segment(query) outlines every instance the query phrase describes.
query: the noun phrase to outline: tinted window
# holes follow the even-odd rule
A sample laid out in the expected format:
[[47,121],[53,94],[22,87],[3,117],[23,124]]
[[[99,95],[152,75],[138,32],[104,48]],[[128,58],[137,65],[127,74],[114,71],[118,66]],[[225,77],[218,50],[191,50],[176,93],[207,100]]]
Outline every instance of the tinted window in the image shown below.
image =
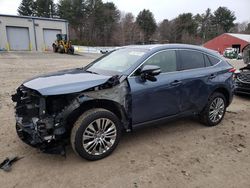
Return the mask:
[[205,66],[204,57],[203,59],[203,54],[199,52],[193,51],[184,50],[180,50],[179,52],[180,54],[181,60],[182,58],[181,70],[186,70],[190,69],[201,68]]
[[210,61],[211,60],[209,60],[207,55],[204,55],[204,58],[206,67],[208,67],[212,65]]
[[220,59],[210,56],[208,56],[209,59],[212,64],[213,65],[217,64],[220,60]]
[[160,52],[153,56],[144,63],[144,65],[156,65],[160,67],[161,68],[161,72],[172,72],[177,70],[176,52],[173,50],[168,50],[170,51],[166,51]]

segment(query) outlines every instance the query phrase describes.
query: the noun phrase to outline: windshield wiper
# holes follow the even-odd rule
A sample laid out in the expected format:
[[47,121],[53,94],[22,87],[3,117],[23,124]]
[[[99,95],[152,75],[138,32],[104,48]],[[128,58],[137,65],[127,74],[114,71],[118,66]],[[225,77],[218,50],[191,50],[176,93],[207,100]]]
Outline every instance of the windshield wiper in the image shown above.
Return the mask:
[[86,72],[94,74],[99,74],[97,73],[89,70],[85,70]]

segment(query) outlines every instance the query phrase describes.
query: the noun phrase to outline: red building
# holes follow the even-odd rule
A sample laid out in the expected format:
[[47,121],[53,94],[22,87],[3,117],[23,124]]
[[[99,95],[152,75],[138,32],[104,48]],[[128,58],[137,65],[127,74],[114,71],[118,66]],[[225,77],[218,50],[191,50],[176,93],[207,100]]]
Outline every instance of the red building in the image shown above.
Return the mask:
[[250,44],[250,35],[244,34],[243,34],[225,33],[205,43],[203,46],[210,49],[217,51],[222,54],[226,48],[232,47],[233,48],[237,48],[239,52],[242,52],[242,49],[249,44]]

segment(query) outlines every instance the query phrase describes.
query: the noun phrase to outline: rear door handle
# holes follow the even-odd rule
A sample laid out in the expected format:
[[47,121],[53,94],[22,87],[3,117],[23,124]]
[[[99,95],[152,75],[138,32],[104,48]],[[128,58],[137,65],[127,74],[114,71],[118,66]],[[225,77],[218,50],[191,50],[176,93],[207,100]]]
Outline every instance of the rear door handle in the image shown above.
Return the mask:
[[181,84],[182,84],[182,82],[178,80],[176,80],[171,83],[169,84],[172,86],[177,86]]
[[216,77],[216,74],[211,74],[209,77],[209,79],[212,79]]

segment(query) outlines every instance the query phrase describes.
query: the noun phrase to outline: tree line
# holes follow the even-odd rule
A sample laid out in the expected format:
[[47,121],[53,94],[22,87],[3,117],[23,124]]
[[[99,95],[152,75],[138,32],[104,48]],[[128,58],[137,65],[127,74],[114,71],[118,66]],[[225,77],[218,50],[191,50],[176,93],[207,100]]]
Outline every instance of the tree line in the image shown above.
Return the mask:
[[141,44],[156,43],[178,43],[201,44],[225,32],[246,33],[250,34],[250,23],[245,22],[241,23],[235,23],[236,17],[233,11],[230,10],[226,7],[220,7],[213,12],[209,8],[203,13],[194,15],[191,13],[184,13],[171,20],[165,19],[157,24],[153,14],[150,10],[143,9],[136,17],[131,13],[125,13],[118,10],[115,4],[111,2],[104,3],[102,0],[61,0],[56,4],[51,0],[23,0],[18,8],[18,15],[33,16],[65,19],[69,21],[70,31],[70,36],[73,43],[83,45],[101,45],[105,46],[118,45]]

